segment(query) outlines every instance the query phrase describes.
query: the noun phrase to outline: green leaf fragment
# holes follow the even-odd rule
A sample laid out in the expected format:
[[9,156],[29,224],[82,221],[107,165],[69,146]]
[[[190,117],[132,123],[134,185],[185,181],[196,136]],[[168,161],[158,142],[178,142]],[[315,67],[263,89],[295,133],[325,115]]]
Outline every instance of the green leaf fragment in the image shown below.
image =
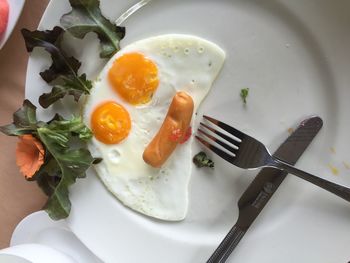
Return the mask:
[[18,136],[26,134],[30,134],[36,131],[37,125],[36,112],[36,108],[29,100],[25,100],[22,107],[13,114],[13,123],[8,125],[2,126],[0,127],[0,131],[7,135],[12,136]]
[[214,162],[210,159],[207,156],[205,152],[201,151],[193,157],[193,163],[199,168],[205,167],[214,168]]
[[95,32],[99,38],[101,45],[100,58],[109,58],[113,56],[116,52],[120,50],[120,40],[124,38],[125,34],[125,27],[120,27],[115,25],[103,16],[100,9],[100,0],[69,0],[72,7],[72,11],[62,16],[60,21],[62,26],[74,36],[81,39],[84,38],[87,33],[91,32]]
[[50,93],[46,93],[40,96],[39,102],[42,107],[46,108],[58,100],[68,95],[73,95],[77,102],[82,94],[89,94],[92,85],[91,81],[87,80],[85,73],[79,76],[78,71],[81,65],[79,61],[73,57],[69,57],[61,47],[61,41],[65,31],[59,27],[55,27],[51,30],[39,31],[30,31],[26,29],[22,29],[22,34],[24,38],[26,46],[28,52],[32,52],[35,47],[43,47],[51,55],[52,61],[50,68],[40,73],[41,77],[48,83],[54,86]]
[[92,133],[90,129],[84,124],[81,117],[74,117],[69,120],[67,120],[63,119],[60,115],[56,115],[54,120],[51,121],[48,125],[48,129],[52,132],[51,136],[55,137],[56,136],[63,135],[68,138],[70,133],[73,135],[77,135],[81,140],[86,141],[87,141],[92,138]]
[[42,165],[42,166],[39,171],[35,174],[34,178],[37,182],[38,185],[43,191],[47,196],[51,196],[55,190],[61,179],[61,171],[55,159],[51,157],[50,156],[49,161],[48,161]]
[[240,95],[245,105],[247,103],[247,99],[249,92],[249,88],[244,88],[242,89],[241,90]]

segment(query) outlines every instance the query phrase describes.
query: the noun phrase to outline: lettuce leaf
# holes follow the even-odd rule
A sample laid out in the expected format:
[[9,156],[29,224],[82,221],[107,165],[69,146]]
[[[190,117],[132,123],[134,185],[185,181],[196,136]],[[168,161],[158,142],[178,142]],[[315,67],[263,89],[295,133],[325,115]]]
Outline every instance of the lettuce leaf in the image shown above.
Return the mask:
[[[85,171],[90,167],[94,160],[88,150],[83,148],[77,149],[72,149],[69,145],[71,138],[75,134],[80,137],[86,138],[86,129],[83,127],[77,130],[75,127],[79,121],[78,119],[74,119],[71,121],[55,121],[47,126],[38,129],[38,136],[52,156],[55,164],[49,168],[56,171],[57,175],[60,179],[56,186],[54,183],[54,185],[45,208],[50,217],[57,220],[63,218],[68,217],[71,208],[71,204],[69,198],[69,187],[74,184],[77,178],[83,178],[86,176]],[[60,126],[66,127],[66,129],[61,129]],[[63,125],[62,122],[66,122]]]
[[25,100],[22,107],[13,114],[13,123],[5,126],[0,127],[0,131],[7,135],[12,136],[18,136],[26,134],[31,134],[36,131],[38,123],[36,117],[36,108],[30,101],[26,100]]
[[62,26],[74,36],[81,39],[84,38],[87,33],[91,32],[95,32],[99,38],[101,45],[100,58],[109,58],[113,56],[120,48],[120,40],[124,38],[125,34],[125,28],[123,27],[116,26],[103,16],[99,7],[101,2],[98,0],[69,0],[72,7],[72,11],[62,16],[60,21]]
[[45,161],[34,177],[38,184],[49,198],[45,206],[45,209],[51,218],[56,220],[68,217],[71,207],[71,203],[69,199],[69,187],[74,184],[77,178],[82,178],[86,177],[85,172],[91,165],[99,160],[93,158],[88,150],[81,145],[92,138],[92,132],[85,125],[80,117],[73,117],[68,120],[57,114],[51,121],[47,122],[37,121],[36,114],[36,108],[29,100],[25,100],[21,109],[14,113],[12,124],[0,127],[0,131],[8,135],[15,136],[19,136],[25,134],[31,134],[42,142],[45,149]]
[[41,77],[48,83],[54,86],[51,91],[40,96],[39,102],[42,107],[46,108],[58,100],[68,95],[73,95],[77,102],[82,94],[89,94],[92,85],[91,81],[87,80],[86,74],[79,75],[78,72],[81,64],[75,57],[69,57],[61,47],[61,43],[62,37],[65,31],[61,28],[56,26],[52,30],[38,31],[39,30],[31,31],[24,29],[21,30],[26,46],[28,52],[32,52],[35,47],[42,47],[51,55],[52,61],[50,68],[40,73]]

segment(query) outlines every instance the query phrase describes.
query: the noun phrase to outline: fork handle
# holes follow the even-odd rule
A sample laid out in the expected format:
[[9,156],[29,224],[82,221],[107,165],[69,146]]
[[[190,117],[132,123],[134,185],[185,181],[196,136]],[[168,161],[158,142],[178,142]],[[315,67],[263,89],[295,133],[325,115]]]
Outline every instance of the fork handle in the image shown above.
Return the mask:
[[275,158],[273,158],[274,164],[273,162],[273,167],[284,170],[305,180],[326,190],[348,201],[350,201],[350,188],[337,184],[334,183],[316,176],[296,168],[293,166],[279,159]]
[[229,232],[212,255],[208,260],[207,263],[223,263],[225,262],[244,235],[246,231],[244,231],[237,226],[233,226]]

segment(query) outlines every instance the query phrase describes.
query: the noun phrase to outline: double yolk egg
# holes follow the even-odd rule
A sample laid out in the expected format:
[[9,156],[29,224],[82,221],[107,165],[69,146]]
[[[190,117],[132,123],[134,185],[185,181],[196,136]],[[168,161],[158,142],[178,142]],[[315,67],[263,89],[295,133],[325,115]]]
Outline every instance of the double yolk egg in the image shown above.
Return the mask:
[[[94,84],[84,106],[83,114],[84,122],[91,128],[94,136],[87,146],[94,157],[101,157],[103,161],[94,166],[97,174],[106,188],[126,206],[143,214],[165,220],[180,220],[185,217],[188,205],[188,188],[191,175],[192,161],[192,135],[184,144],[178,144],[162,165],[148,165],[158,160],[144,158],[144,154],[149,153],[156,157],[158,152],[152,151],[155,140],[162,146],[162,151],[169,151],[172,142],[165,124],[169,127],[185,116],[182,110],[189,97],[192,103],[190,115],[185,125],[176,126],[182,129],[188,124],[192,126],[195,119],[194,113],[209,91],[225,60],[225,52],[215,44],[204,39],[189,35],[183,35],[171,34],[158,36],[145,39],[129,44],[112,57],[100,73]],[[158,136],[162,130],[168,136]],[[116,205],[115,209],[124,208]],[[170,111],[172,118],[168,118]],[[177,96],[177,101],[173,102]]]
[[[133,105],[140,105],[149,103],[159,84],[157,65],[142,54],[138,53],[129,53],[120,57],[114,62],[112,67],[109,71],[108,76],[109,80],[114,91],[118,93],[121,98]],[[127,110],[121,105],[116,102],[108,101],[98,106],[94,111],[91,118],[91,126],[94,136],[100,141],[106,144],[115,144],[120,142],[128,136],[131,128],[131,119]]]

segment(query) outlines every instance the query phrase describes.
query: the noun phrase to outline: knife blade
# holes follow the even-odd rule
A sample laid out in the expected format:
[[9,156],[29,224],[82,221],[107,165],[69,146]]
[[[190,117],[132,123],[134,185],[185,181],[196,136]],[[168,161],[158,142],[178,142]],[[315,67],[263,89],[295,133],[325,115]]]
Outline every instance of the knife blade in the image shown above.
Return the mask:
[[[263,168],[258,174],[242,195],[238,201],[239,215],[237,221],[212,255],[208,260],[207,263],[224,263],[257,217],[286,177],[288,173],[283,171],[271,168]],[[315,116],[302,121],[298,127],[277,150],[274,154],[274,156],[290,164],[294,165],[323,126],[322,118]]]

